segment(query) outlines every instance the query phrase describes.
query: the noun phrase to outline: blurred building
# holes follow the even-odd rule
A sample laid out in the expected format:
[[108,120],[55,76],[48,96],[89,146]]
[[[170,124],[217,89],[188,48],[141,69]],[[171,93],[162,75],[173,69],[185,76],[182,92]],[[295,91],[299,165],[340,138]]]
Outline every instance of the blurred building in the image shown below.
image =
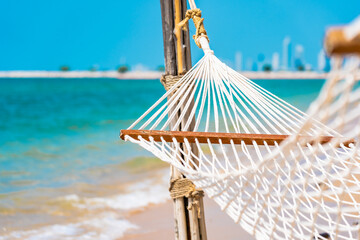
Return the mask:
[[323,49],[322,48],[318,54],[317,63],[317,67],[318,71],[322,71],[320,72],[324,71],[324,70],[326,66],[326,58],[325,53]]
[[274,71],[278,71],[280,66],[279,67],[280,61],[280,57],[279,53],[275,52],[274,54],[273,52],[272,59],[272,70]]
[[242,71],[242,53],[240,52],[236,52],[235,57],[235,70],[238,71]]
[[296,70],[305,70],[304,50],[304,47],[302,45],[298,44],[295,47],[294,62],[294,66]]
[[305,71],[312,71],[313,69],[312,65],[307,63],[306,65],[305,63]]
[[253,60],[251,58],[247,58],[246,63],[246,67],[245,65],[246,69],[246,70],[251,71],[253,66]]
[[257,70],[261,71],[262,70],[264,65],[265,55],[263,53],[259,53],[257,57]]
[[295,47],[295,58],[300,59],[302,61],[304,61],[304,48],[301,44],[297,44]]
[[291,69],[291,61],[292,57],[291,54],[291,41],[290,37],[285,37],[283,41],[283,49],[282,64],[283,64],[282,68],[283,70],[287,70]]

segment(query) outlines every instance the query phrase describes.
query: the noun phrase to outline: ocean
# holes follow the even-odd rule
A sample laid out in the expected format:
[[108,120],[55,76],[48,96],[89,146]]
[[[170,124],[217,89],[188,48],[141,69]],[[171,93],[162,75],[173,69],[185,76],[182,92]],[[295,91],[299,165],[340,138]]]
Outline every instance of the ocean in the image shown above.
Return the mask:
[[[0,79],[0,240],[23,239],[120,239],[127,230],[139,227],[127,220],[132,211],[139,211],[149,205],[164,202],[169,198],[167,190],[167,166],[154,158],[151,154],[134,144],[124,142],[119,139],[119,131],[128,127],[134,121],[166,91],[158,80],[77,79]],[[298,108],[305,111],[318,94],[325,80],[257,80],[256,83]]]

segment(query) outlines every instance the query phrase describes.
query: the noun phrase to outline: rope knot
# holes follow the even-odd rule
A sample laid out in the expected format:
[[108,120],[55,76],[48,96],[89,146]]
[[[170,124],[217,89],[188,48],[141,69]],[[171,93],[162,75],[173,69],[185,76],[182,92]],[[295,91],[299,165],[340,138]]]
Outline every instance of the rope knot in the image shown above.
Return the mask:
[[187,209],[189,210],[193,209],[197,210],[198,218],[201,218],[201,214],[200,203],[199,199],[204,196],[204,192],[200,189],[196,189],[194,184],[189,179],[183,178],[179,178],[181,179],[176,179],[171,181],[169,190],[170,192],[170,196],[174,199],[185,197],[191,199],[189,202]]
[[180,27],[181,29],[186,31],[188,28],[187,29],[187,24],[190,19],[193,19],[194,24],[196,29],[196,32],[194,36],[193,34],[193,40],[194,38],[196,44],[200,49],[201,47],[201,46],[198,40],[200,36],[207,38],[208,42],[209,40],[206,30],[205,30],[203,22],[205,18],[201,18],[201,10],[199,9],[192,9],[187,11],[185,15],[185,18],[179,23],[177,27]]
[[185,15],[186,20],[187,18],[186,22],[190,20],[192,18],[197,17],[201,18],[201,10],[199,9],[190,9],[192,10],[187,10],[186,14]]
[[169,190],[170,192],[170,196],[174,199],[184,197],[191,197],[194,191],[195,192],[196,191],[195,186],[189,179],[183,178],[179,178],[181,179],[176,179],[171,181]]

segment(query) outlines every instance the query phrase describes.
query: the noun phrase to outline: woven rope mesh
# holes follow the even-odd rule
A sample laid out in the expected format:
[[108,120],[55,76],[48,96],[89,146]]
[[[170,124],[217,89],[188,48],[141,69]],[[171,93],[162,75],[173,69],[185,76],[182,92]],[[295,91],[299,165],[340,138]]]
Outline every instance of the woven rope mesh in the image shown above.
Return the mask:
[[[155,141],[153,137],[147,139],[140,136],[125,136],[125,139],[141,146],[175,167],[191,180],[221,207],[234,221],[258,239],[359,239],[360,189],[360,152],[358,148],[360,123],[359,85],[355,76],[359,66],[358,58],[344,63],[338,59],[337,66],[331,74],[317,100],[313,102],[307,115],[290,105],[225,65],[212,54],[208,53],[175,85],[132,125],[130,129],[145,130],[180,131],[290,135],[285,141],[271,144],[265,140],[261,142],[242,142],[235,144],[232,140],[226,144],[219,140],[215,143],[207,139],[204,144],[196,138],[192,143],[186,137],[182,143],[176,139]],[[332,136],[331,141],[322,143],[323,136]],[[354,143],[345,144],[349,140]]]

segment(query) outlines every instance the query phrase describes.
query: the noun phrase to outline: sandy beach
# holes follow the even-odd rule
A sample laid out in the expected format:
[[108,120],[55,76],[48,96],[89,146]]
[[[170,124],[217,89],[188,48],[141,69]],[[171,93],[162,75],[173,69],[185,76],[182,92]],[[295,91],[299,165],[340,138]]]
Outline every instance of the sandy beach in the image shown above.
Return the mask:
[[[129,231],[125,233],[124,237],[119,239],[126,240],[144,240],[167,239],[174,239],[173,204],[171,200],[170,200],[165,203],[150,206],[143,211],[133,213],[128,219],[139,227],[138,229],[129,230]],[[253,240],[254,238],[242,229],[239,225],[235,224],[231,218],[221,211],[218,205],[212,200],[207,197],[204,198],[206,223],[208,240],[226,239],[227,240],[235,240],[239,239],[244,240]]]
[[[168,165],[156,160],[147,159],[143,161],[116,165],[111,168],[105,168],[96,172],[105,176],[102,183],[94,185],[84,184],[79,184],[69,187],[58,189],[50,194],[49,190],[43,189],[43,197],[24,197],[14,196],[14,198],[23,199],[16,211],[23,214],[22,218],[30,211],[36,214],[27,224],[23,220],[19,221],[13,213],[0,208],[0,212],[5,219],[0,219],[0,223],[3,227],[0,231],[0,240],[27,239],[54,239],[58,240],[67,239],[71,240],[80,239],[96,240],[101,239],[138,240],[174,239],[174,227],[173,204],[168,191]],[[224,239],[229,240],[250,240],[254,239],[221,210],[219,206],[211,199],[204,197],[205,216],[208,240]],[[122,170],[129,171],[132,175],[124,178]],[[43,221],[38,216],[47,216],[48,221]],[[153,163],[147,165],[141,164],[145,161]],[[43,207],[37,210],[35,206],[39,204]],[[121,173],[122,176],[116,176],[115,172]]]

